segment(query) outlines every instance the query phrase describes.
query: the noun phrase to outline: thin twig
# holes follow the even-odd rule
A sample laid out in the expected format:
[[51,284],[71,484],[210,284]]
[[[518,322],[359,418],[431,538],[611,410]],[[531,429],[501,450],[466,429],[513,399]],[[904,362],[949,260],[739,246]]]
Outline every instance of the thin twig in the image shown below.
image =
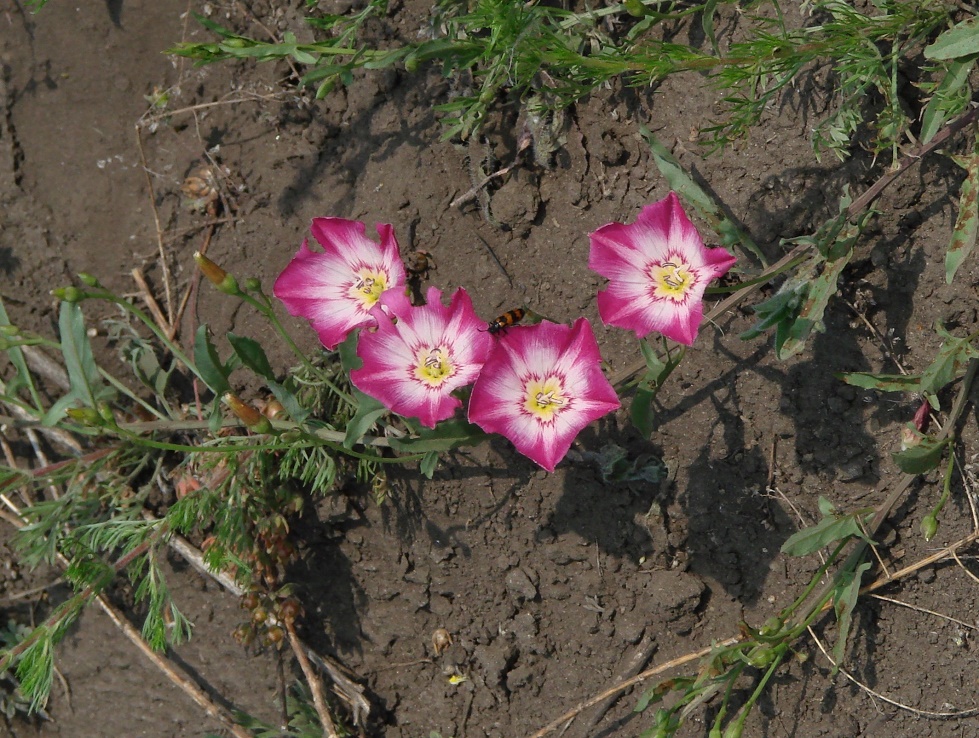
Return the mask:
[[716,649],[735,645],[743,639],[739,636],[735,636],[715,643],[713,645],[671,660],[665,663],[647,670],[608,689],[579,704],[533,734],[530,738],[540,738],[561,727],[564,723],[573,718],[589,707],[600,703],[607,698],[626,690],[652,677],[659,675],[672,669],[696,661],[709,655]]
[[111,605],[103,594],[99,594],[96,599],[100,607],[123,633],[142,653],[150,661],[159,669],[182,691],[187,695],[211,717],[219,721],[238,738],[252,738],[252,733],[236,723],[234,716],[226,709],[214,701],[196,684],[176,667],[173,662],[151,648],[138,632],[118,610]]
[[[909,609],[931,615],[957,624],[965,628],[973,630],[979,630],[979,627],[953,617],[916,605],[892,598],[887,597],[883,595],[874,594],[870,596],[875,599],[893,604]],[[951,551],[951,555],[954,557],[955,553]]]
[[146,281],[144,276],[139,268],[134,268],[131,272],[132,277],[139,287],[141,295],[149,310],[161,331],[169,335],[173,329],[172,325],[163,314]]
[[963,571],[972,579],[978,583],[979,583],[979,578],[970,571],[962,562],[954,551],[951,551],[950,554]]
[[155,199],[155,193],[144,151],[142,141],[142,129],[138,122],[134,127],[135,131],[138,151],[148,189],[149,198],[155,224],[159,256],[167,308],[167,323],[172,325],[174,318],[169,269],[167,263],[163,240],[163,231]]
[[896,707],[925,718],[936,719],[964,718],[979,714],[979,707],[974,707],[963,711],[947,712],[940,712],[928,711],[915,708],[885,696],[866,685],[857,679],[845,669],[835,663],[822,642],[811,627],[808,628],[810,634],[817,646],[833,667],[841,673],[854,684],[873,697]]
[[288,620],[284,622],[293,651],[296,656],[311,691],[315,708],[328,738],[339,738],[328,707],[325,700],[323,681],[306,656],[304,644],[299,639],[292,621]]
[[519,164],[520,156],[532,143],[532,138],[528,136],[521,138],[517,151],[512,161],[509,165],[491,173],[483,178],[479,183],[475,184],[472,188],[449,203],[449,207],[456,207],[466,203],[478,197],[482,190],[492,181],[497,178],[504,176],[512,170]]

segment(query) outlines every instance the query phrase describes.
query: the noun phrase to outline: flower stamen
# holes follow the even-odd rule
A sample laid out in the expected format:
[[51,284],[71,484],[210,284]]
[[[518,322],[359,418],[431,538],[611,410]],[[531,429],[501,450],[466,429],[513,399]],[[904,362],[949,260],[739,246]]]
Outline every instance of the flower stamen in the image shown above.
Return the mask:
[[387,275],[383,270],[363,267],[354,273],[354,280],[348,289],[347,295],[359,302],[363,310],[368,311],[372,308],[387,287],[388,280]]
[[663,262],[652,264],[649,269],[649,273],[652,284],[652,296],[659,299],[667,298],[677,302],[684,302],[687,298],[687,294],[697,283],[697,274],[690,265],[680,260],[675,260],[671,258]]
[[449,352],[445,347],[439,346],[426,349],[422,348],[416,353],[417,361],[413,373],[415,378],[431,388],[437,388],[447,380],[456,372]]
[[548,423],[552,421],[554,417],[569,405],[569,399],[565,394],[561,378],[557,376],[550,376],[543,379],[530,378],[525,382],[524,409],[541,422]]

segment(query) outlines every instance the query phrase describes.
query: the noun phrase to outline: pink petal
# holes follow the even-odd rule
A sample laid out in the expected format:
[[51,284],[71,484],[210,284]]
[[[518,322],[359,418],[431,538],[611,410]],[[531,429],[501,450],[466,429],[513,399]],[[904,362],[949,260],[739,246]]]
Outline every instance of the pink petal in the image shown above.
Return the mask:
[[280,299],[291,314],[303,317],[310,321],[325,347],[332,350],[355,328],[373,324],[374,320],[359,302],[350,298],[348,291],[352,274],[364,267],[383,272],[389,277],[386,291],[403,291],[405,273],[391,225],[377,224],[380,244],[367,237],[364,223],[337,218],[314,218],[310,229],[314,238],[323,248],[322,252],[310,251],[308,239],[304,240],[298,252],[278,277],[273,288],[273,294]]
[[[351,381],[361,390],[377,399],[394,412],[419,419],[426,426],[433,427],[440,421],[452,416],[461,403],[451,392],[475,381],[493,339],[479,331],[483,324],[476,315],[469,297],[463,289],[455,291],[449,306],[442,305],[440,290],[432,287],[428,293],[428,305],[413,307],[385,295],[371,312],[378,322],[377,331],[361,333],[357,352],[363,362],[362,368],[351,372]],[[437,386],[426,384],[415,376],[419,350],[443,346],[448,350],[454,371]],[[391,310],[398,322],[393,322],[384,310]]]
[[[588,321],[582,317],[571,326],[543,322],[535,326],[515,327],[502,339],[497,342],[474,386],[469,405],[469,419],[488,432],[498,433],[508,438],[520,452],[551,472],[564,456],[578,433],[592,421],[620,407],[617,395],[601,371],[598,347]],[[550,422],[544,422],[524,408],[528,378],[540,380],[559,375],[562,380],[562,389],[567,405],[554,413]]]
[[[664,199],[643,208],[634,224],[629,225],[614,223],[603,226],[590,235],[589,267],[610,280],[608,287],[598,294],[599,313],[604,323],[635,331],[640,339],[655,330],[680,343],[692,345],[703,317],[702,299],[709,281],[724,274],[734,264],[735,258],[722,248],[707,248],[683,209],[676,194],[671,192]],[[666,262],[683,265],[693,279],[685,289],[682,300],[664,296],[661,291],[662,285],[650,273]]]

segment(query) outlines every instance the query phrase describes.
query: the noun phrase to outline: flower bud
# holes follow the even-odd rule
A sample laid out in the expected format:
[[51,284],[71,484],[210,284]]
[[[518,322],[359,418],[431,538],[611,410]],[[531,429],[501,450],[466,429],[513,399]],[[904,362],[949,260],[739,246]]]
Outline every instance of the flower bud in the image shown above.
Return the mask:
[[922,519],[920,526],[922,534],[926,541],[930,541],[936,534],[938,529],[938,524],[936,516],[930,513]]
[[67,415],[76,421],[92,425],[102,425],[102,418],[98,411],[89,407],[73,407],[66,410]]
[[99,403],[97,410],[99,415],[105,423],[112,425],[116,425],[116,418],[111,408],[106,403]]
[[63,288],[59,288],[52,290],[52,294],[56,297],[66,302],[73,303],[81,302],[88,295],[81,290],[73,286]]
[[645,8],[641,0],[625,0],[625,8],[628,13],[634,17],[641,18],[645,16]]
[[0,335],[11,337],[15,337],[19,335],[19,329],[15,326],[11,325],[4,325],[0,327]]
[[84,283],[87,287],[96,288],[101,287],[99,280],[94,276],[90,274],[82,272],[77,275],[80,281]]
[[204,255],[199,252],[195,252],[194,259],[204,276],[220,291],[230,295],[240,295],[241,291],[235,278],[214,262]]
[[261,285],[261,281],[256,278],[252,277],[245,280],[245,289],[250,292],[256,292],[261,293],[262,290]]

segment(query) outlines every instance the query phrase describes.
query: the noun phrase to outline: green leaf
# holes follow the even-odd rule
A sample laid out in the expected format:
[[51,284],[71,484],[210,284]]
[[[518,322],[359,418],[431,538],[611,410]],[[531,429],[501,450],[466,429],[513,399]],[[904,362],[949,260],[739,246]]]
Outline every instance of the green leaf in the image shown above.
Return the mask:
[[647,390],[637,390],[630,404],[630,420],[640,434],[645,438],[650,438],[655,428],[655,412],[653,408],[653,402],[656,396],[656,392]]
[[783,543],[780,551],[791,556],[804,556],[815,552],[830,544],[852,537],[865,538],[858,519],[862,513],[853,513],[845,516],[827,516],[814,525],[796,532]]
[[945,259],[946,283],[951,284],[956,272],[975,247],[979,230],[979,145],[977,145],[970,156],[952,156],[952,160],[966,170],[967,175],[961,186],[959,198],[959,210]]
[[972,57],[950,62],[942,80],[933,91],[931,97],[922,114],[922,121],[919,139],[922,144],[928,143],[938,132],[954,111],[960,111],[968,101],[969,90],[967,83],[977,59]]
[[972,345],[968,337],[958,338],[951,334],[940,325],[936,325],[936,330],[945,339],[934,360],[922,373],[919,389],[927,398],[935,410],[939,410],[936,394],[944,387],[958,377],[964,374],[968,361],[973,358],[979,358],[979,352]]
[[[778,332],[785,333],[798,313],[799,308],[808,291],[808,281],[804,278],[793,278],[786,281],[771,298],[751,307],[760,318],[752,327],[740,335],[741,340],[750,340],[760,335],[771,327],[775,326]],[[777,332],[776,344],[781,345]]]
[[825,517],[836,516],[836,508],[824,495],[819,495],[817,502],[817,506],[822,516]]
[[195,335],[194,350],[194,362],[201,377],[214,394],[219,397],[229,391],[228,373],[225,367],[221,362],[216,350],[210,339],[207,324],[202,324],[198,329]]
[[102,383],[94,358],[80,305],[76,303],[62,302],[59,320],[59,329],[61,337],[61,346],[72,391],[82,398],[88,407],[94,407],[101,393]]
[[429,451],[420,462],[420,471],[427,479],[431,480],[437,467],[439,459],[439,452],[435,451]]
[[282,384],[269,379],[267,383],[274,396],[282,405],[288,415],[297,423],[301,423],[309,417],[310,411],[302,406],[298,398],[295,394],[288,386],[290,382]]
[[236,335],[232,332],[227,332],[227,338],[234,351],[244,366],[266,379],[274,380],[275,376],[266,354],[260,344],[253,339]]
[[352,394],[358,403],[356,412],[347,425],[345,438],[343,444],[345,448],[350,449],[366,434],[379,418],[389,412],[387,408],[377,400],[355,388],[352,388]]
[[474,445],[489,437],[480,428],[461,419],[452,419],[439,423],[434,429],[422,428],[415,438],[396,438],[392,437],[388,439],[391,447],[398,451],[412,453],[444,452],[463,445]]
[[69,378],[70,390],[49,408],[42,420],[43,425],[55,425],[64,415],[68,408],[75,404],[94,409],[99,402],[112,396],[113,391],[103,383],[96,364],[79,303],[61,302],[59,321],[59,330],[61,337],[61,349]]
[[892,458],[901,470],[908,474],[923,474],[938,466],[943,455],[945,447],[949,445],[951,438],[938,440],[930,436],[922,436],[918,445],[909,448],[892,454]]
[[342,368],[348,373],[353,370],[361,368],[363,363],[356,352],[359,335],[359,330],[354,330],[348,335],[346,339],[337,346],[337,350],[339,354]]
[[[33,381],[33,377],[27,365],[22,349],[18,346],[11,346],[6,352],[14,368],[13,376],[8,380],[6,391],[11,396],[16,396],[20,388],[28,389],[32,401],[38,413],[43,413],[43,408],[39,394]],[[0,326],[11,326],[10,322],[3,303],[0,297]]]
[[809,281],[807,294],[800,306],[797,314],[788,326],[781,340],[776,335],[776,355],[782,361],[802,351],[807,340],[813,331],[823,332],[825,328],[822,319],[830,298],[836,294],[838,278],[850,259],[853,251],[849,251],[844,255],[823,263],[813,262],[811,274],[815,275]]
[[859,564],[855,571],[843,571],[839,573],[834,594],[834,608],[838,622],[837,639],[832,652],[833,660],[835,666],[834,671],[839,668],[844,659],[846,644],[852,620],[852,613],[858,598],[863,574],[872,567],[870,561]]
[[685,200],[693,205],[698,212],[722,238],[722,246],[732,246],[738,244],[756,257],[763,266],[768,266],[767,261],[761,250],[745,232],[732,219],[727,216],[712,196],[705,191],[696,181],[685,172],[680,164],[664,145],[645,127],[640,126],[640,131],[650,148],[654,162],[671,187]]
[[872,389],[884,392],[915,392],[919,391],[921,375],[907,375],[877,374],[864,372],[837,373],[835,376],[849,385],[866,389]]
[[925,59],[940,60],[958,59],[979,53],[979,19],[971,18],[952,27],[940,35],[936,41],[924,49]]

